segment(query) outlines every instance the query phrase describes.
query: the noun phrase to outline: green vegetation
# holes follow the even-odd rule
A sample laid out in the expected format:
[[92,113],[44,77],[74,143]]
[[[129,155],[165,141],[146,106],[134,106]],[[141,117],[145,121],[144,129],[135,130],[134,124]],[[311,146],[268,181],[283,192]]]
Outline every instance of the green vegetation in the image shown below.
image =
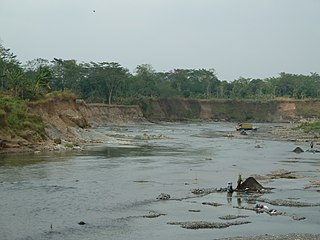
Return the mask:
[[240,99],[269,100],[278,98],[305,99],[320,99],[320,77],[318,73],[310,73],[310,75],[304,75],[285,73],[280,73],[279,76],[263,79],[240,78],[229,82],[218,79],[214,69],[176,69],[166,72],[156,72],[151,65],[146,64],[138,65],[133,73],[118,63],[112,62],[101,62],[79,63],[75,60],[65,60],[55,58],[51,61],[39,58],[29,61],[24,65],[19,62],[14,54],[0,44],[0,92],[26,100],[37,100],[43,98],[47,93],[71,91],[76,94],[77,98],[82,99],[86,102],[117,104],[136,104],[144,98],[169,98],[208,99]]
[[308,133],[311,132],[320,132],[320,121],[316,121],[318,122],[306,123],[304,123],[299,126],[298,128],[302,129],[306,132]]
[[65,144],[64,142],[64,147],[69,148],[73,148],[74,147],[73,143],[66,142]]
[[[204,101],[215,100],[215,104],[210,106],[215,118],[237,121],[249,121],[253,119],[257,121],[262,121],[269,118],[269,114],[276,111],[277,105],[273,100],[280,99],[297,99],[297,114],[306,117],[319,117],[318,110],[320,106],[315,107],[303,101],[305,99],[320,99],[320,76],[316,73],[305,75],[282,73],[278,76],[264,79],[239,78],[229,82],[218,79],[214,69],[175,69],[165,72],[156,72],[151,65],[146,64],[138,65],[133,73],[118,63],[112,62],[84,62],[80,63],[75,60],[65,60],[56,58],[49,60],[39,58],[29,61],[24,66],[19,62],[14,54],[0,43],[0,97],[1,101],[0,115],[1,128],[8,126],[18,132],[28,129],[34,129],[41,133],[43,128],[39,120],[27,113],[26,103],[30,106],[35,102],[46,101],[52,97],[69,97],[89,103],[128,104],[135,104],[140,106],[146,117],[151,117],[155,119],[164,119],[170,114],[177,119],[199,119],[202,110],[198,100]],[[78,123],[85,127],[87,123]]]
[[19,136],[24,137],[28,136],[29,132],[35,133],[31,138],[44,138],[44,125],[40,117],[32,114],[28,113],[28,109],[26,101],[19,99],[15,97],[5,96],[0,96],[0,117],[1,121],[0,130],[4,130],[9,129],[14,134]]
[[316,118],[320,116],[320,106],[318,102],[314,101],[296,101],[296,110],[297,114],[305,117],[306,118]]

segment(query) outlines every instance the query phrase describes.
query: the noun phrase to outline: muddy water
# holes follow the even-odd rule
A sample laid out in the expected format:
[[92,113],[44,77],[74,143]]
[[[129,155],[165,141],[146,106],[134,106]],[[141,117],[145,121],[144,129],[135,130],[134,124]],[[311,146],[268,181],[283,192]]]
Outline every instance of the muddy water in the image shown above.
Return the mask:
[[[118,138],[132,136],[125,144],[103,144],[88,147],[86,151],[73,153],[61,153],[0,156],[0,239],[136,239],[212,239],[233,236],[287,233],[294,232],[320,233],[320,207],[294,207],[265,205],[286,214],[279,216],[271,216],[267,214],[258,214],[253,211],[235,208],[237,206],[253,206],[246,196],[238,199],[235,195],[230,198],[224,193],[214,193],[201,197],[196,197],[190,190],[197,188],[206,188],[225,187],[228,180],[235,184],[239,172],[244,178],[254,174],[265,175],[276,169],[286,169],[304,177],[300,179],[279,179],[259,182],[266,186],[275,188],[271,194],[265,194],[263,198],[291,200],[315,204],[320,203],[319,188],[303,188],[313,180],[320,180],[320,155],[309,153],[296,154],[291,151],[297,146],[307,149],[308,143],[297,143],[274,140],[259,136],[259,130],[255,133],[239,137],[232,124],[222,123],[212,124],[172,124],[133,126],[117,128]],[[211,229],[189,230],[176,225],[169,225],[168,222],[202,221],[215,222],[227,222],[218,218],[227,215],[245,215],[249,224],[233,226],[223,229]],[[164,135],[166,139],[143,140],[133,137],[144,135]],[[161,193],[166,193],[176,200],[160,201],[155,198]],[[218,207],[201,204],[205,202],[215,202],[223,205]],[[292,220],[292,216],[306,217],[303,221]],[[272,126],[262,124],[260,129]],[[78,225],[79,221],[84,221],[86,225]],[[159,213],[159,217],[149,217]],[[101,129],[106,132],[113,129]]]

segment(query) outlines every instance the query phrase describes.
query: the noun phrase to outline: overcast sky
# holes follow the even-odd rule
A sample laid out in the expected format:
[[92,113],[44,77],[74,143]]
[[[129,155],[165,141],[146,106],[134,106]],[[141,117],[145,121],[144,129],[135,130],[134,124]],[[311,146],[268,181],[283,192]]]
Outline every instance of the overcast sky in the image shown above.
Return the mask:
[[71,59],[88,62],[115,61],[132,71],[140,64],[151,64],[156,71],[168,71],[177,68],[197,68],[215,69],[219,80],[234,80],[240,77],[251,78],[264,78],[276,76],[281,72],[304,74],[312,72],[320,73],[320,0],[0,0],[0,38],[4,47],[9,48],[22,62],[38,58],[44,58],[50,60],[54,58]]

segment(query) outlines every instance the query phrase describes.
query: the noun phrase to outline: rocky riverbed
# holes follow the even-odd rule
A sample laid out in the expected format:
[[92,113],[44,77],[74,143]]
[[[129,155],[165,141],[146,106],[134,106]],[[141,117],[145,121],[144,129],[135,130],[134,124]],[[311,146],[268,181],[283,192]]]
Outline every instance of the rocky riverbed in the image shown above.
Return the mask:
[[[164,139],[168,137],[163,134],[151,134],[147,132],[141,133],[128,133],[123,131],[123,127],[112,126],[107,133],[104,128],[99,127],[83,129],[81,128],[69,127],[68,132],[72,133],[72,137],[65,138],[59,133],[48,130],[47,132],[50,137],[51,141],[50,140],[43,144],[39,144],[38,146],[34,145],[29,149],[46,150],[70,150],[70,145],[72,150],[76,150],[83,149],[87,144],[98,143],[131,144],[129,142],[135,139],[147,140]],[[258,124],[258,128],[257,132],[248,130],[247,135],[241,135],[240,132],[234,131],[231,132],[227,131],[216,131],[206,133],[211,137],[231,137],[242,138],[271,139],[277,139],[287,141],[306,143],[314,142],[315,148],[320,144],[320,135],[317,133],[308,133],[296,128],[298,124],[280,124]],[[62,142],[57,143],[53,139],[62,139]],[[308,150],[308,145],[303,144],[304,146],[304,150]],[[138,125],[142,125],[141,124],[131,124],[131,126]],[[18,151],[18,149],[12,148],[13,151]],[[145,122],[146,125],[153,124]],[[260,147],[257,143],[256,148]],[[72,146],[80,146],[75,148]]]
[[[227,236],[243,236],[239,239],[288,239],[296,236],[305,239],[318,239],[320,233],[318,229],[319,202],[318,198],[320,187],[319,175],[320,169],[317,152],[307,152],[309,145],[309,138],[302,141],[299,132],[294,139],[280,134],[293,125],[256,124],[259,130],[243,135],[234,130],[233,123],[205,123],[193,124],[163,123],[105,127],[88,129],[70,129],[78,140],[66,139],[57,140],[34,154],[25,154],[22,158],[13,156],[1,161],[0,190],[7,193],[2,200],[3,208],[1,230],[8,239],[86,239],[92,238],[123,239],[172,239],[178,236],[186,240],[197,239],[221,239]],[[227,181],[232,181],[235,187],[239,172],[243,178],[254,177],[265,189],[254,192],[234,192],[230,195],[226,191]],[[305,150],[299,154],[292,151],[298,146]],[[23,223],[31,221],[27,226]]]
[[320,234],[310,234],[304,233],[306,234],[300,233],[290,233],[292,234],[276,235],[271,235],[265,234],[265,235],[241,237],[225,238],[220,238],[220,240],[319,240],[320,238]]

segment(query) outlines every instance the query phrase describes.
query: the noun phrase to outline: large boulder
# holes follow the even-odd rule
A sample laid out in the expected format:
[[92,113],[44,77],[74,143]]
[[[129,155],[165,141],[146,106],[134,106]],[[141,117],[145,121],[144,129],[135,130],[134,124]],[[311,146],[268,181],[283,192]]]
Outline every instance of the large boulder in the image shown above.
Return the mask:
[[250,177],[248,178],[243,182],[237,186],[237,190],[244,191],[246,190],[251,191],[258,191],[264,189],[264,188],[254,177]]
[[299,147],[297,147],[292,151],[296,153],[301,153],[305,151]]

